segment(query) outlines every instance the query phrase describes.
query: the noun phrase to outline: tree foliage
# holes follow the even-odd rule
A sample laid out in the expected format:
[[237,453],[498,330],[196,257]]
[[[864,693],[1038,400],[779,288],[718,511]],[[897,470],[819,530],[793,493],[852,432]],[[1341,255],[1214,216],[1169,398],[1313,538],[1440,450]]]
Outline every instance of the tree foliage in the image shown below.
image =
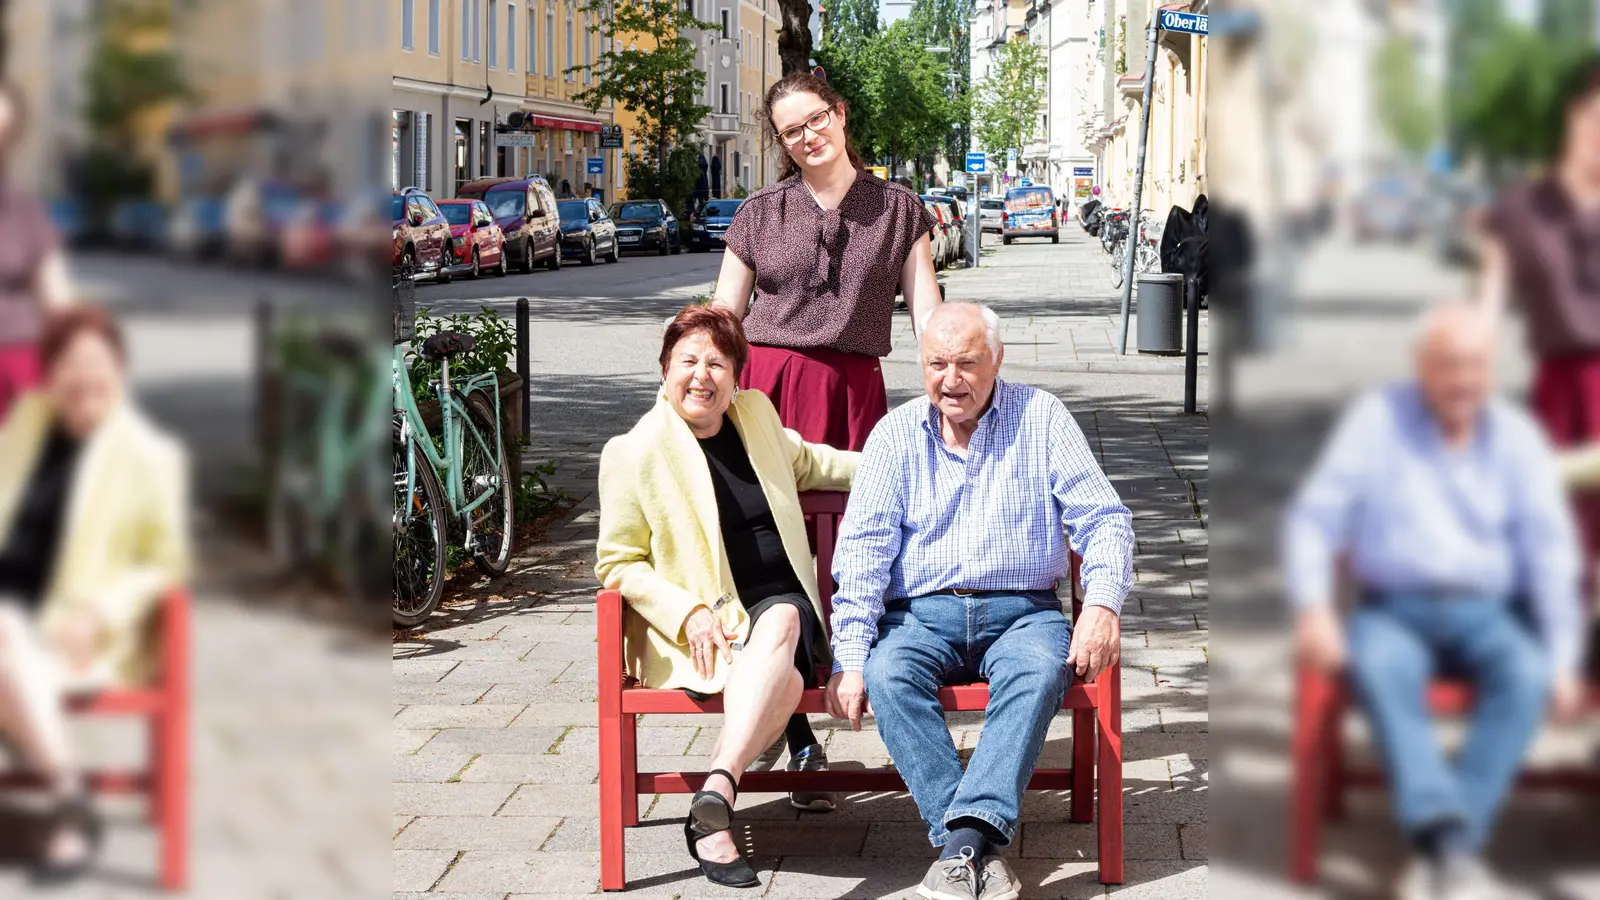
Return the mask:
[[[636,115],[644,149],[641,156],[646,167],[655,167],[657,185],[671,184],[678,167],[672,147],[694,135],[711,108],[698,102],[705,88],[707,74],[697,67],[695,46],[685,33],[692,29],[711,30],[719,26],[698,19],[678,0],[589,0],[584,7],[596,23],[592,31],[610,39],[611,47],[590,65],[571,66],[567,72],[591,71],[593,84],[574,95],[574,99],[594,111],[608,101]],[[637,46],[635,38],[648,38],[649,47]],[[630,158],[630,187],[635,168]],[[649,196],[666,196],[644,191]]]
[[149,194],[155,173],[150,163],[129,152],[138,145],[140,123],[160,107],[189,95],[179,58],[163,37],[171,32],[173,15],[172,0],[109,0],[97,5],[89,22],[91,51],[85,70],[85,101],[80,113],[90,137],[85,169],[90,183],[83,186],[87,194],[106,207],[119,198]]
[[1001,53],[998,66],[992,69],[986,79],[975,86],[972,113],[974,128],[980,146],[992,156],[1003,155],[1008,148],[1022,149],[1037,133],[1040,124],[1038,111],[1046,90],[1046,63],[1043,51],[1029,40],[1020,38],[1007,41]]
[[875,0],[844,0],[838,8],[832,8],[819,57],[828,73],[829,83],[849,103],[850,132],[858,150],[870,158],[895,166],[903,160],[928,157],[942,148],[959,113],[958,100],[950,95],[946,63],[926,49],[928,45],[916,34],[912,23],[904,19],[885,28],[879,27]]
[[1424,84],[1411,40],[1403,35],[1391,35],[1374,52],[1372,63],[1375,107],[1380,123],[1402,153],[1414,160],[1419,159],[1436,145],[1439,135],[1439,104],[1435,101],[1432,86]]
[[947,132],[944,150],[949,159],[960,159],[969,145],[971,129],[970,100],[970,63],[971,51],[970,24],[974,11],[974,0],[914,0],[908,20],[914,37],[926,45],[947,47],[949,51],[941,55],[947,74],[944,87],[952,110],[952,129]]
[[1583,56],[1587,40],[1576,35],[1560,41],[1507,20],[1496,24],[1492,40],[1482,42],[1483,49],[1473,58],[1451,101],[1451,114],[1461,151],[1478,154],[1491,164],[1523,163],[1553,158],[1557,151],[1565,112],[1559,108],[1558,90],[1569,71]]

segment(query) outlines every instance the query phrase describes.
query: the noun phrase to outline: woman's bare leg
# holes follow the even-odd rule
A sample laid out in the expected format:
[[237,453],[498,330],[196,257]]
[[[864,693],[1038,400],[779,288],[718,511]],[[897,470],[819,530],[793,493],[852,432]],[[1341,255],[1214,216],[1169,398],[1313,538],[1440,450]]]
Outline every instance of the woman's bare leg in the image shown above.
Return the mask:
[[[15,747],[27,768],[45,775],[58,797],[65,798],[81,789],[80,775],[73,764],[62,705],[61,690],[53,662],[28,617],[16,604],[0,602],[0,733]],[[75,829],[61,829],[52,838],[46,855],[54,862],[67,862],[82,856],[88,850],[84,836]]]
[[[764,612],[733,664],[723,693],[724,719],[722,730],[713,748],[711,769],[721,768],[739,775],[784,732],[785,725],[801,699],[804,683],[793,662],[801,628],[798,609],[782,603]],[[739,854],[731,833],[723,832],[699,840],[696,846],[702,858],[714,862],[730,862]],[[709,778],[704,789],[713,790],[732,801],[733,789],[722,776]]]

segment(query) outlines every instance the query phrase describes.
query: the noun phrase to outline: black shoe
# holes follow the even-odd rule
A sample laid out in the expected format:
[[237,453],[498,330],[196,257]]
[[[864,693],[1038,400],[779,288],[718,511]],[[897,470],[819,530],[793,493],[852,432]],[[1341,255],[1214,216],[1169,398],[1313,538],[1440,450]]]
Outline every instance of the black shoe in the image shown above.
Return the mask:
[[90,798],[85,794],[76,794],[61,801],[53,815],[52,837],[62,829],[72,829],[82,831],[89,849],[82,857],[64,864],[42,860],[35,863],[29,871],[30,882],[37,887],[53,887],[67,885],[79,879],[91,869],[98,854],[103,839],[103,823],[94,810]]
[[[733,823],[733,808],[727,799],[713,791],[703,790],[694,794],[685,826],[685,832],[689,853],[698,864],[704,876],[712,883],[728,887],[745,888],[760,886],[759,878],[742,855],[730,862],[720,863],[700,859],[696,845],[698,840],[725,831],[731,832]],[[717,769],[708,774],[725,776],[737,795],[737,786],[733,775],[725,770]]]

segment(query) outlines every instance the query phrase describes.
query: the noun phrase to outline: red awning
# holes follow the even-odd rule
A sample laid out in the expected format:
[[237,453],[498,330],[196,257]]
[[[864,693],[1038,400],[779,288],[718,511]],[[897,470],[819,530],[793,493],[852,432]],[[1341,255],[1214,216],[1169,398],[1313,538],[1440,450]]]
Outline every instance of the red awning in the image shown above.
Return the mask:
[[595,121],[530,114],[527,120],[533,125],[547,128],[593,132],[600,132],[603,123]]

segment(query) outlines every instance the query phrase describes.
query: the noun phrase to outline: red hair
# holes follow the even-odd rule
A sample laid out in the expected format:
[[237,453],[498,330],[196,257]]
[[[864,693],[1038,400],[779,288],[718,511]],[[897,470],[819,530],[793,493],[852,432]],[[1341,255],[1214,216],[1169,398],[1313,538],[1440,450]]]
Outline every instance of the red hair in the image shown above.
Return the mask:
[[45,369],[49,370],[75,339],[84,334],[96,335],[106,341],[112,348],[119,362],[126,363],[126,348],[122,332],[114,317],[103,308],[90,305],[80,305],[50,312],[47,316],[40,345],[41,360]]
[[667,369],[673,350],[682,339],[697,332],[706,332],[714,347],[732,361],[736,379],[740,376],[748,355],[749,346],[740,320],[726,309],[712,305],[690,305],[681,310],[672,320],[665,332],[659,361],[663,372]]

